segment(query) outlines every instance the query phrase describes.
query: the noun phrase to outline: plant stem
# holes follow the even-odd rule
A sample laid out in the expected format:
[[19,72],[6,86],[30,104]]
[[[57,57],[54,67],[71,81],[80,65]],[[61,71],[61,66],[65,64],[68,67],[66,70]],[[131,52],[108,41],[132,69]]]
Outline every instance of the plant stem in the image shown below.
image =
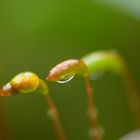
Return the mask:
[[0,140],[11,140],[12,139],[10,134],[10,130],[8,125],[7,118],[5,116],[5,112],[3,106],[3,102],[1,98],[0,99]]
[[92,95],[93,93],[92,94],[92,89],[89,79],[89,77],[85,77],[85,81],[87,94],[88,109],[89,120],[90,119],[92,126],[92,140],[99,140],[103,139],[101,137],[100,128],[98,122],[96,108],[94,104]]
[[122,74],[122,76],[123,82],[125,86],[128,93],[128,99],[130,103],[131,110],[133,115],[133,117],[135,124],[136,127],[140,127],[140,92],[135,80],[134,79],[132,75],[129,71],[127,67],[126,67]]
[[45,97],[47,101],[49,109],[49,110],[51,113],[51,115],[54,125],[55,132],[58,140],[67,140],[66,136],[65,135],[64,131],[61,124],[58,111],[50,96],[47,94],[46,93]]

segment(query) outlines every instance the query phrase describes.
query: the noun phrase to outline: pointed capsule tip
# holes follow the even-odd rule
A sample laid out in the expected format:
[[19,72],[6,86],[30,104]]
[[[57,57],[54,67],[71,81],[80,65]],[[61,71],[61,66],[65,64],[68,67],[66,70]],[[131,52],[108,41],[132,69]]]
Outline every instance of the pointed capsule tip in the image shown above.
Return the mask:
[[0,91],[0,96],[11,96],[11,93],[6,91],[3,91],[1,88]]

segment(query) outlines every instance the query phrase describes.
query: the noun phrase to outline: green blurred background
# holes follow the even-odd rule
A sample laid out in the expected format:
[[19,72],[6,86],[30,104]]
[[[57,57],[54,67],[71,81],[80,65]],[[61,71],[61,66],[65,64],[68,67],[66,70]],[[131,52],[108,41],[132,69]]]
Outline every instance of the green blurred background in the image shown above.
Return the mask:
[[[138,1],[126,0],[119,1],[107,0],[96,1],[92,0],[15,0],[10,1],[0,1],[0,86],[4,85],[7,82],[15,75],[23,71],[32,71],[38,74],[44,80],[50,69],[56,64],[68,58],[80,58],[88,53],[99,50],[118,50],[123,56],[127,63],[129,68],[134,76],[139,86],[140,82],[140,69],[139,65],[140,55],[140,4]],[[51,119],[47,115],[47,104],[40,93],[34,93],[29,95],[21,95],[4,98],[4,105],[13,136],[13,140],[56,140]],[[107,74],[100,78],[96,81],[92,81],[95,90],[94,99],[97,106],[100,123],[104,131],[104,140],[116,140],[133,129],[131,112],[129,108],[125,90],[120,77],[112,74]],[[88,133],[90,128],[90,124],[87,115],[87,108],[84,82],[82,78],[77,77],[73,80],[66,84],[49,83],[50,93],[56,104],[59,110],[63,126],[70,140],[86,140],[90,139]]]

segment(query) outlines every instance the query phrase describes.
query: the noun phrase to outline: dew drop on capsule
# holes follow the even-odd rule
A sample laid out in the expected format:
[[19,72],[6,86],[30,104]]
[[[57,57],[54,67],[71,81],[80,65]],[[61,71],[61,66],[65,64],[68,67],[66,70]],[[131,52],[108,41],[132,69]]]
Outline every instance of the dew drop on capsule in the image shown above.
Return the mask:
[[73,74],[68,74],[70,75],[66,75],[60,78],[61,79],[56,82],[60,83],[66,83],[70,81],[74,78],[75,75]]

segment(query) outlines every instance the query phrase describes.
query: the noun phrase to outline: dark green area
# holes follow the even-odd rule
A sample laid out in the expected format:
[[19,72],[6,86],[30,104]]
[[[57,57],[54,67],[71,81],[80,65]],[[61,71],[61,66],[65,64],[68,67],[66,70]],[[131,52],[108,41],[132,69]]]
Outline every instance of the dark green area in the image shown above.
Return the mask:
[[[93,51],[114,49],[119,51],[126,61],[132,73],[139,84],[140,82],[139,66],[140,54],[140,22],[125,13],[94,3],[88,0],[39,0],[41,1],[33,0],[14,0],[10,1],[1,1],[0,8],[1,15],[0,28],[0,85],[2,85],[9,81],[13,76],[23,71],[32,71],[38,74],[44,80],[50,69],[56,64],[68,58],[80,58]],[[107,74],[95,81],[93,81],[92,84],[95,90],[94,98],[99,112],[100,125],[104,128],[105,132],[104,140],[116,140],[133,129],[131,115],[125,91],[120,77],[112,74]],[[46,115],[47,105],[40,93],[34,93],[29,95],[20,95],[4,98],[5,102],[6,110],[13,134],[15,140],[55,140],[55,136],[51,119]],[[88,130],[90,129],[90,125],[87,116],[86,96],[83,78],[77,77],[73,80],[66,84],[49,83],[50,93],[56,104],[59,110],[63,125],[70,140],[88,140]]]

